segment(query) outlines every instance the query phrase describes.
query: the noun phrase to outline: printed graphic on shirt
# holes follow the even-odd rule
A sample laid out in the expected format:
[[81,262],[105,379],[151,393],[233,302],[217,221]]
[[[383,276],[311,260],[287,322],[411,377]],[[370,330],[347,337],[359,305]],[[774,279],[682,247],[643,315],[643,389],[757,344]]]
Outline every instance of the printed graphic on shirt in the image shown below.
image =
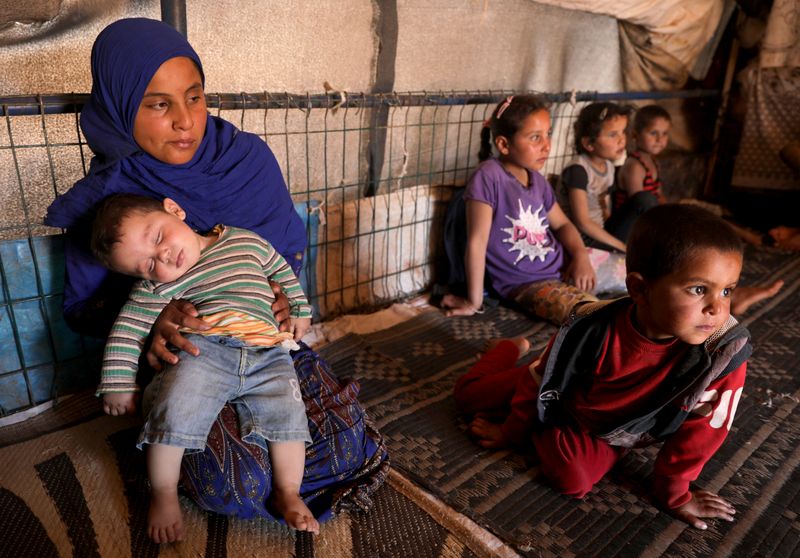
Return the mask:
[[715,389],[705,391],[692,411],[702,416],[711,417],[709,423],[711,427],[716,429],[724,426],[729,431],[742,393],[743,388],[741,387],[736,390],[726,390],[719,394]]
[[516,250],[520,252],[514,261],[514,265],[527,256],[532,263],[538,257],[543,263],[547,254],[555,250],[548,240],[548,228],[540,216],[545,207],[541,205],[534,213],[531,206],[524,208],[521,200],[519,200],[519,217],[517,218],[508,215],[504,216],[511,222],[512,227],[500,229],[510,236],[502,241],[511,245],[509,252]]

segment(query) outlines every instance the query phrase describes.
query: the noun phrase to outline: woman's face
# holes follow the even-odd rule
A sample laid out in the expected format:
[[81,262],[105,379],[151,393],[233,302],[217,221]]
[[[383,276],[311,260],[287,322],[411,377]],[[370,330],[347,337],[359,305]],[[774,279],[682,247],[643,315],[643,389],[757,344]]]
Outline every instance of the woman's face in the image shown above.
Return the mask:
[[141,149],[160,161],[171,164],[182,164],[191,160],[198,148],[204,136],[207,117],[207,111],[200,73],[192,60],[185,57],[175,57],[163,63],[154,75],[146,89],[134,122],[133,137]]

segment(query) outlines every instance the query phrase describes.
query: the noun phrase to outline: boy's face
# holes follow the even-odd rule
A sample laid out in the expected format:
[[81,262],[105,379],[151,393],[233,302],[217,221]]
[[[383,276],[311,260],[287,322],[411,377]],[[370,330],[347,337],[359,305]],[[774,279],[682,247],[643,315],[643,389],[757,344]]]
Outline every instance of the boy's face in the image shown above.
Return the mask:
[[146,213],[133,212],[123,220],[120,227],[120,241],[113,246],[109,260],[110,268],[116,272],[158,282],[167,282],[176,280],[198,262],[202,250],[210,243],[208,238],[197,234],[184,222],[185,212],[173,201],[168,198],[164,200],[164,211],[153,211]]
[[731,294],[739,278],[742,266],[742,255],[735,252],[723,252],[716,249],[705,248],[697,250],[687,258],[679,268],[670,274],[651,282],[634,273],[629,275],[629,287],[632,297],[637,304],[636,315],[638,326],[643,334],[651,340],[664,340],[676,337],[689,344],[701,344],[724,324],[730,315]]
[[640,132],[636,134],[637,145],[639,149],[649,154],[654,156],[659,154],[667,147],[671,125],[670,121],[664,118],[659,117],[654,119],[651,123]]
[[626,139],[627,140],[625,131],[627,126],[628,120],[627,116],[617,115],[605,120],[598,136],[594,141],[588,141],[587,137],[584,146],[591,156],[612,161],[617,161],[625,156]]

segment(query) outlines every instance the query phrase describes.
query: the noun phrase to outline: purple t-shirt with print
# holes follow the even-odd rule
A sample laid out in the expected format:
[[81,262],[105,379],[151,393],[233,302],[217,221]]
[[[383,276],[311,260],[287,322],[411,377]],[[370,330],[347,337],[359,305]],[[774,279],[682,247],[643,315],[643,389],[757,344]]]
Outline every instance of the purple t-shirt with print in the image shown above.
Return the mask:
[[554,236],[549,224],[547,214],[556,202],[552,187],[543,176],[536,172],[529,171],[529,187],[525,187],[494,158],[483,162],[471,177],[465,192],[465,199],[486,203],[494,209],[486,256],[486,269],[494,289],[502,296],[509,298],[516,287],[536,281],[559,278],[563,260],[563,248]]

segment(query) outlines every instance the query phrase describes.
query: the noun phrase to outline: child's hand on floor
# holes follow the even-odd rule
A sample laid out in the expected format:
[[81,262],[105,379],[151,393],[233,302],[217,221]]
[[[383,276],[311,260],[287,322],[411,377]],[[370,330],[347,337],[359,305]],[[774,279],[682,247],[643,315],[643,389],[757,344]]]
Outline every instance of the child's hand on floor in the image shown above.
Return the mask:
[[707,529],[707,523],[701,520],[701,517],[720,518],[730,522],[734,520],[733,516],[736,512],[733,506],[728,502],[719,496],[710,492],[703,490],[691,490],[692,498],[685,504],[671,511],[671,514],[698,529],[704,530]]
[[502,432],[501,425],[497,423],[491,422],[479,415],[471,422],[468,429],[469,433],[477,439],[478,444],[482,447],[489,449],[502,448],[506,447],[510,444],[505,438]]
[[124,393],[109,393],[103,394],[103,409],[105,413],[114,416],[119,416],[129,414],[134,414],[136,410],[136,393],[130,392]]
[[475,306],[466,299],[452,294],[447,294],[442,299],[441,306],[446,316],[450,317],[455,316],[470,316],[479,313],[479,306]]

